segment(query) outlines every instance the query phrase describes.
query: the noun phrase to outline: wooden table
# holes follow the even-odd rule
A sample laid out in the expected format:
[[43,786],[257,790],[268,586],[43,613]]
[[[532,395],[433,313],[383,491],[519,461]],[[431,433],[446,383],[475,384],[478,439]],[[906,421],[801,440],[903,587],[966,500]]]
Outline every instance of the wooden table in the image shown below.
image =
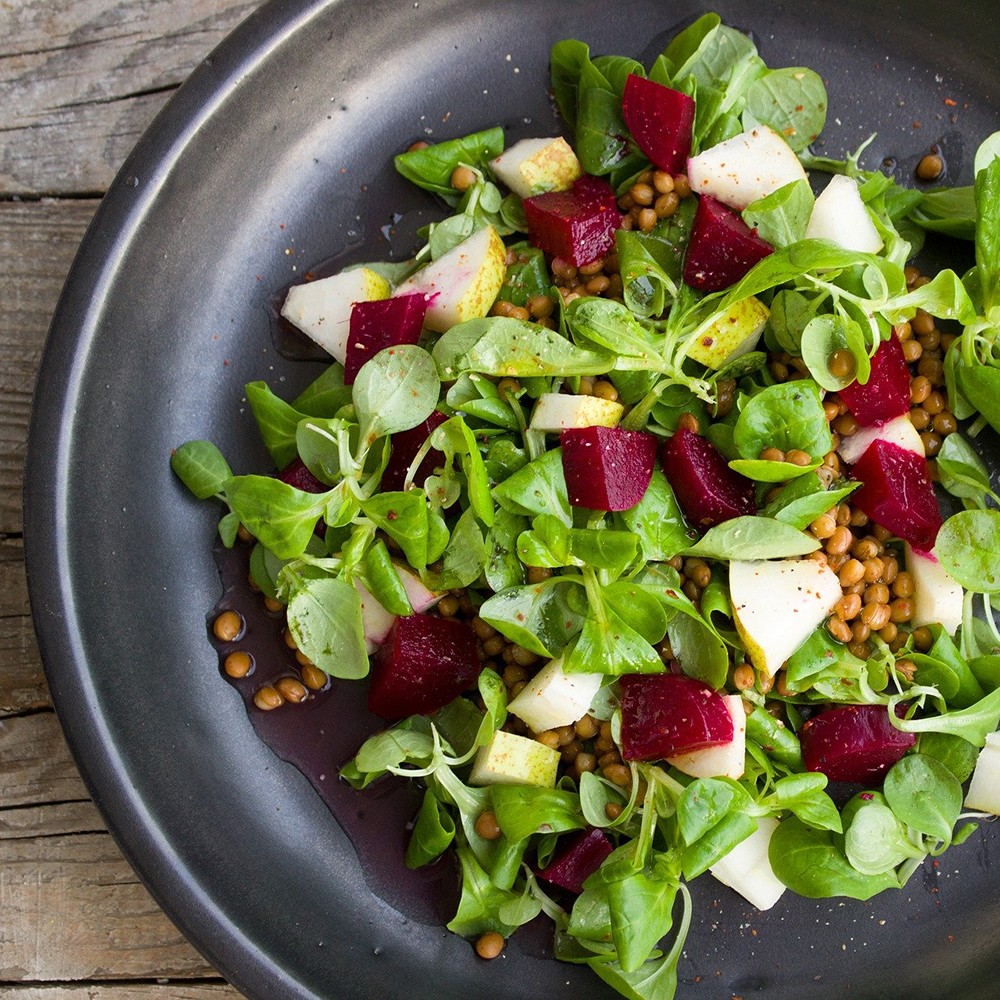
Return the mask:
[[21,490],[31,396],[50,317],[79,241],[119,166],[151,119],[200,60],[258,5],[260,0],[0,0],[0,315],[0,997],[25,1000],[211,1000],[238,997],[159,910],[111,839],[74,766],[49,699],[32,628],[23,563]]

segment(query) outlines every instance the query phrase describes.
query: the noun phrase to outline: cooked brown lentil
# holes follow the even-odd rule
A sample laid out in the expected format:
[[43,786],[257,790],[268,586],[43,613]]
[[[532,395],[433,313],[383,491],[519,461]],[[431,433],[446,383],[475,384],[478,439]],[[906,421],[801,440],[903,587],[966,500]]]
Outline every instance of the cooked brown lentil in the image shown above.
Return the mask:
[[242,616],[236,610],[226,610],[219,614],[213,622],[213,633],[220,642],[234,642],[242,636],[245,626]]

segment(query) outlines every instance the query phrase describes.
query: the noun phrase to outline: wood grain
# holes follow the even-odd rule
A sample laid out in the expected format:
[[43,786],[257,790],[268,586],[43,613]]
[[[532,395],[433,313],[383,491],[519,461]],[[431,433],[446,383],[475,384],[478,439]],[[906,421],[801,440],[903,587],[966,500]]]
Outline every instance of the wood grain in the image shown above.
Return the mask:
[[259,0],[0,0],[0,288],[0,528],[0,997],[22,1000],[231,1000],[240,994],[221,980],[157,907],[114,844],[76,769],[51,706],[32,627],[23,560],[21,493],[31,398],[50,319],[79,242],[104,192],[129,150],[176,87],[240,21],[259,5]]
[[16,94],[17,100],[0,100],[0,193],[32,196],[103,193],[140,135],[174,90],[195,66],[259,4],[245,0],[134,0],[114,3],[109,0],[23,0],[0,5],[0,93]]

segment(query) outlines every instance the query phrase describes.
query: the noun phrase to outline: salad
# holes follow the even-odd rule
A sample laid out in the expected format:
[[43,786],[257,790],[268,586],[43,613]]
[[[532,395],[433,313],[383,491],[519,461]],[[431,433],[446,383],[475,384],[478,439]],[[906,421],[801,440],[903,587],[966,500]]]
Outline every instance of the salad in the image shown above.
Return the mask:
[[[290,712],[341,682],[363,682],[377,727],[340,771],[356,789],[401,775],[423,788],[405,859],[414,868],[454,851],[462,890],[450,928],[492,959],[517,928],[544,913],[553,921],[555,958],[588,965],[625,998],[672,998],[692,908],[687,883],[707,872],[765,910],[786,892],[863,899],[896,887],[1000,809],[1000,639],[990,601],[1000,587],[1000,503],[973,442],[986,425],[1000,427],[1000,137],[982,142],[973,187],[912,190],[860,165],[863,147],[841,162],[811,154],[828,109],[823,80],[809,68],[767,68],[749,37],[708,13],[677,35],[650,68],[567,39],[552,48],[552,89],[569,134],[506,144],[499,127],[400,153],[396,168],[450,208],[410,261],[365,263],[289,289],[281,316],[330,353],[334,363],[292,402],[257,381],[246,393],[278,475],[235,474],[214,444],[193,440],[174,451],[171,467],[198,498],[223,500],[222,544],[247,546],[251,585],[280,619],[297,668],[255,690],[253,712]],[[911,263],[929,230],[973,240],[975,266],[925,276]],[[238,610],[228,607],[212,623],[229,678],[253,678]]]

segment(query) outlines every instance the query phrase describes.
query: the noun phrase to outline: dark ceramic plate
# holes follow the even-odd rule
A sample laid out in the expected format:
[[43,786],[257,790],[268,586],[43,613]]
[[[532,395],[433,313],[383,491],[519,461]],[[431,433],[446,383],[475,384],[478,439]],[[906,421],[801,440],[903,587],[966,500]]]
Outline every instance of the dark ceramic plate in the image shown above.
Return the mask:
[[[240,471],[268,469],[243,400],[243,383],[263,377],[291,395],[316,375],[316,365],[286,360],[273,348],[270,304],[290,282],[331,255],[370,260],[388,254],[382,227],[430,202],[394,177],[390,156],[416,138],[446,138],[500,122],[512,137],[551,134],[558,126],[546,92],[548,47],[561,37],[582,37],[599,53],[631,53],[649,60],[676,26],[706,8],[689,2],[558,0],[397,0],[338,2],[275,0],[248,20],[186,83],[130,157],[83,244],[55,318],[37,388],[27,480],[27,551],[33,610],[54,699],[81,769],[121,846],[161,904],[210,961],[252,998],[609,997],[590,971],[546,960],[543,934],[512,940],[502,960],[486,966],[428,915],[434,905],[370,887],[372,871],[302,775],[257,740],[238,696],[221,679],[204,623],[221,590],[211,550],[217,511],[191,500],[167,467],[171,447],[193,437],[215,439]],[[991,826],[916,875],[904,891],[863,902],[786,899],[762,915],[715,883],[695,886],[696,917],[681,967],[680,997],[861,998],[868,1000],[984,1000],[998,995],[1000,908],[998,830]],[[812,65],[829,83],[830,115],[823,150],[839,157],[878,130],[864,163],[892,163],[904,178],[934,142],[944,151],[950,181],[967,180],[977,140],[1000,126],[1000,16],[993,2],[724,3],[715,7],[729,23],[751,30],[770,65]],[[354,838],[370,848],[391,836],[353,813]]]

